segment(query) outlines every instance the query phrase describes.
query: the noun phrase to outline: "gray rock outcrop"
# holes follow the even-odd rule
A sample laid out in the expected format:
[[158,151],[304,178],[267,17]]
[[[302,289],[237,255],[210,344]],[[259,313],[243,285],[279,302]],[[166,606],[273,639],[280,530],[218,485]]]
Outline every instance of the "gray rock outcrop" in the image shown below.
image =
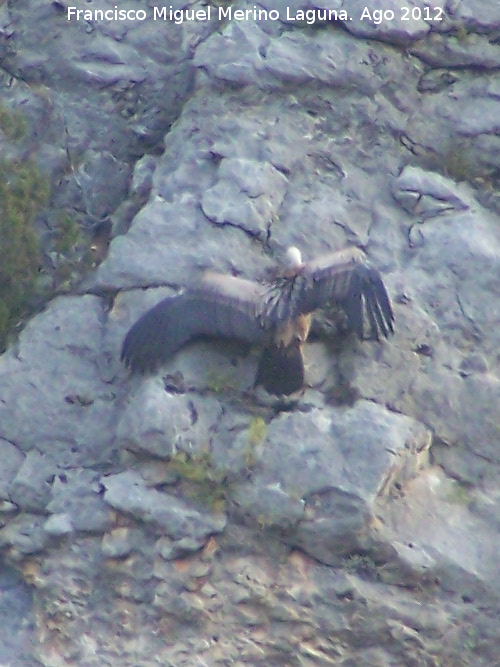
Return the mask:
[[[172,665],[494,665],[498,662],[500,507],[499,354],[500,338],[499,111],[499,8],[492,0],[456,3],[383,2],[384,16],[363,17],[364,3],[292,1],[287,5],[269,0],[253,7],[270,15],[258,17],[242,2],[229,3],[232,12],[250,10],[244,19],[229,17],[226,3],[213,4],[207,20],[153,20],[160,3],[120,2],[121,11],[145,11],[145,20],[99,19],[94,12],[115,10],[116,3],[98,0],[84,6],[93,16],[68,19],[68,3],[22,0],[0,6],[0,143],[11,165],[30,157],[51,183],[50,205],[35,222],[46,272],[61,261],[46,248],[61,210],[86,231],[109,225],[111,242],[71,294],[59,293],[28,321],[0,359],[0,548],[0,588],[5,620],[0,631],[0,663],[18,667]],[[383,275],[396,307],[396,335],[382,343],[332,336],[328,322],[318,322],[306,352],[307,389],[297,404],[284,411],[261,403],[252,390],[257,354],[222,342],[196,344],[179,352],[153,377],[130,377],[119,360],[121,340],[135,319],[162,298],[189,284],[203,267],[260,280],[267,275],[288,245],[298,245],[307,257],[351,244],[362,246]],[[172,10],[207,12],[207,5],[172,2]],[[22,118],[27,130],[18,133],[12,119]],[[339,12],[338,20],[323,19],[325,9]]]

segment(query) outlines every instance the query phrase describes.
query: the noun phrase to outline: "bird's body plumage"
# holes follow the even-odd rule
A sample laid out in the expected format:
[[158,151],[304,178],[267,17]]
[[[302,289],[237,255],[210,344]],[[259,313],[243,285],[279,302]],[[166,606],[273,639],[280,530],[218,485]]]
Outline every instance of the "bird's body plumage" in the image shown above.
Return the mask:
[[386,337],[393,332],[393,313],[389,297],[379,272],[368,262],[361,250],[352,248],[303,263],[297,253],[289,253],[295,264],[272,282],[265,284],[209,271],[204,273],[199,283],[176,296],[164,299],[144,314],[130,329],[123,343],[121,358],[134,372],[151,372],[191,340],[201,337],[219,337],[236,339],[246,343],[260,345],[264,348],[256,381],[273,394],[289,394],[302,387],[304,380],[302,347],[309,333],[310,315],[314,310],[331,306],[339,306],[345,311],[348,327],[362,340],[365,336],[365,319],[370,336],[379,340],[381,334]]

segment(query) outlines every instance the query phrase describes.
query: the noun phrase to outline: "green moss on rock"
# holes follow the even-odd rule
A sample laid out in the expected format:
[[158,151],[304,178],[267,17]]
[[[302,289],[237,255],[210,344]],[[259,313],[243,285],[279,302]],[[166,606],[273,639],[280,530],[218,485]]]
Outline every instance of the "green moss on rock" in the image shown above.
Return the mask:
[[9,141],[18,141],[25,136],[27,129],[27,123],[24,116],[0,104],[0,130]]

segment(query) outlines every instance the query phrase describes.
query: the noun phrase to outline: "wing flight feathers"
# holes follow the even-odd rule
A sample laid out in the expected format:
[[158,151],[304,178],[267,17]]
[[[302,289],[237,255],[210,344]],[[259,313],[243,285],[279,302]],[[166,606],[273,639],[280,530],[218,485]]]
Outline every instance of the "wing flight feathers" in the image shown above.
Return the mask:
[[164,299],[139,318],[126,335],[122,348],[121,358],[132,371],[141,373],[152,372],[192,339],[203,337],[220,337],[240,340],[244,342],[260,344],[267,341],[268,333],[255,316],[256,306],[262,288],[257,283],[219,274],[207,274],[196,288],[187,290],[182,294]]
[[362,251],[357,248],[349,248],[304,264],[301,275],[308,280],[304,280],[301,298],[297,300],[299,311],[303,313],[334,305],[341,306],[346,314],[349,327],[361,338],[365,337],[364,319],[367,320],[369,336],[379,339],[381,333],[386,339],[393,330],[394,317],[389,297],[380,273],[368,261]]

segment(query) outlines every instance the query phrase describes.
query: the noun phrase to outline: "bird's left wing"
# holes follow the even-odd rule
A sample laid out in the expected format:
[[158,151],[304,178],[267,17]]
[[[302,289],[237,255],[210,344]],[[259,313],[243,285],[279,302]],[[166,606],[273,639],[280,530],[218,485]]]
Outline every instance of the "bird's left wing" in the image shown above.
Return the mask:
[[207,272],[195,287],[186,289],[183,293],[162,300],[138,319],[128,332],[122,346],[121,358],[132,371],[141,373],[153,371],[186,344],[199,337],[218,337],[239,340],[243,342],[259,344],[266,343],[270,336],[269,332],[256,315],[262,295],[263,287],[257,283],[239,278]]
[[361,338],[365,337],[364,319],[368,322],[369,336],[379,340],[381,334],[387,338],[393,331],[394,316],[390,299],[385,285],[379,272],[368,260],[360,249],[353,247],[342,251],[329,254],[304,264],[296,279],[294,305],[297,313],[308,313],[317,309],[334,305],[341,306],[346,314],[349,328]]

